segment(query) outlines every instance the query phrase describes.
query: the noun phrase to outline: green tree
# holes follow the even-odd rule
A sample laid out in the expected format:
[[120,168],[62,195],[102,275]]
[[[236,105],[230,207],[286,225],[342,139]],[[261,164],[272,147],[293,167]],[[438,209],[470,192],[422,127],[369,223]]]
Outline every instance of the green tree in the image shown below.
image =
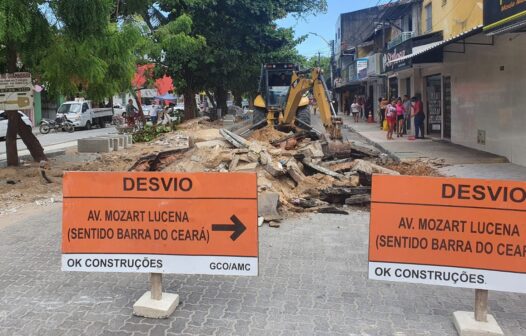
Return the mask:
[[330,70],[331,70],[330,66],[331,58],[327,56],[313,56],[309,58],[303,58],[302,62],[300,63],[303,69],[304,68],[310,68],[319,67],[322,69],[325,79],[329,78],[330,76]]
[[[261,64],[277,56],[286,54],[285,49],[293,50],[292,30],[277,28],[274,21],[292,13],[298,16],[326,9],[326,0],[161,0],[149,9],[157,9],[147,13],[155,13],[146,18],[150,27],[157,31],[164,51],[159,60],[166,68],[175,81],[176,90],[185,95],[185,116],[189,118],[195,115],[195,94],[202,90],[213,93],[218,107],[226,111],[227,91],[231,90],[240,102],[242,94],[254,91],[256,86]],[[198,50],[187,59],[187,52],[178,57],[180,52],[175,44],[170,47],[166,44],[171,34],[181,34],[176,30],[167,34],[164,27],[181,19],[182,15],[189,25],[185,25],[183,44],[197,44]],[[169,14],[164,17],[159,17],[159,12]],[[170,48],[173,52],[167,52]]]
[[[46,44],[49,40],[48,36],[52,31],[45,16],[41,11],[39,7],[44,1],[30,0],[1,0],[0,5],[0,72],[5,73],[11,73],[19,71],[31,71],[30,67],[38,63],[38,57],[42,56],[45,52],[41,46]],[[47,160],[42,147],[30,129],[25,125],[20,116],[16,111],[5,111],[8,118],[8,128],[6,136],[6,143],[7,165],[14,166],[19,164],[16,140],[18,133],[36,161]]]
[[[52,93],[70,96],[84,95],[92,99],[100,101],[130,87],[137,59],[140,55],[138,48],[141,37],[140,31],[136,25],[120,21],[114,0],[0,0],[0,68],[5,72],[28,71]],[[35,160],[46,160],[43,150],[36,138],[25,126],[16,112],[8,111],[9,120],[6,141],[8,165],[17,165],[16,133],[19,133]]]
[[177,91],[184,94],[185,104],[185,119],[190,119],[195,116],[196,106],[194,97],[196,92],[202,88],[202,83],[204,79],[197,76],[201,65],[197,56],[203,53],[206,45],[206,41],[204,37],[192,33],[193,22],[190,16],[186,14],[182,14],[176,18],[157,29],[155,34],[159,41],[163,52],[161,58],[162,63],[166,66],[161,70],[166,72],[171,76]]

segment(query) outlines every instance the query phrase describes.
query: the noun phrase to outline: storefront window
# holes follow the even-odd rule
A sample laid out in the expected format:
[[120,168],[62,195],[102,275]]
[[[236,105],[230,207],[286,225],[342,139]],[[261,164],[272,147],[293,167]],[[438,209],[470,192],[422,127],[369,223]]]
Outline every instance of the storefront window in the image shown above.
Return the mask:
[[399,97],[398,82],[398,78],[396,77],[393,77],[389,78],[389,98],[395,98]]
[[427,118],[428,134],[441,135],[442,127],[442,82],[440,74],[435,76],[430,76],[426,78],[426,92]]

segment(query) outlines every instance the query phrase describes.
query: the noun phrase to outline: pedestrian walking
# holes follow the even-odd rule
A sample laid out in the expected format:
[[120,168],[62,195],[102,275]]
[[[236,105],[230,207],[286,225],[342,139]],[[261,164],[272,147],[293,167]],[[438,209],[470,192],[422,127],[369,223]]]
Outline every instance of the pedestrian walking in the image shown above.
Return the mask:
[[357,123],[359,122],[359,118],[360,108],[361,108],[357,100],[358,99],[354,99],[354,100],[351,106],[351,110],[354,121]]
[[350,115],[350,111],[351,107],[350,108],[349,100],[347,99],[345,99],[344,106],[344,114],[346,115]]
[[387,99],[382,97],[380,98],[379,99],[379,109],[380,129],[382,130],[385,128],[383,127],[386,116],[386,110],[387,106],[389,103]]
[[396,102],[396,107],[397,127],[397,137],[403,137],[404,128],[405,120],[405,109],[401,98],[399,97]]
[[393,99],[390,104],[387,105],[386,110],[386,118],[388,126],[387,139],[389,140],[393,140],[393,135],[397,117],[396,115],[397,111],[396,106],[396,100]]
[[128,103],[126,106],[126,116],[128,125],[134,125],[135,123],[135,116],[137,112],[137,108],[133,105],[133,100],[129,98]]
[[415,138],[418,139],[423,139],[424,137],[424,125],[425,115],[423,109],[423,104],[419,97],[413,97],[412,99],[413,103],[412,104],[413,114],[415,126]]

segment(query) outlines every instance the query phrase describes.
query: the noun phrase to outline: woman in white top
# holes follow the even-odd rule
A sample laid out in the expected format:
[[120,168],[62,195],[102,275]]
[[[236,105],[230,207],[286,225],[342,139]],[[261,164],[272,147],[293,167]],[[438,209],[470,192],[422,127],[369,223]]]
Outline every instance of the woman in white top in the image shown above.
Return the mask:
[[359,114],[361,106],[358,103],[356,99],[355,98],[351,106],[351,111],[354,121],[357,122],[359,121]]

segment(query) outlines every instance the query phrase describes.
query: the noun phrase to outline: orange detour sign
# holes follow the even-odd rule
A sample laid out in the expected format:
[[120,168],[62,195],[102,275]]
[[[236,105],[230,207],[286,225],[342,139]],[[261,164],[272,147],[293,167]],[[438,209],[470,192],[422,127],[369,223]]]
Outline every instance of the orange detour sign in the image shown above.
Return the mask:
[[146,173],[124,172],[66,172],[64,178],[63,189],[62,266],[63,271],[137,272],[230,275],[241,275],[258,276],[257,182],[255,173]]
[[369,249],[369,279],[429,284],[526,293],[526,182],[400,176],[377,176],[373,177]]

